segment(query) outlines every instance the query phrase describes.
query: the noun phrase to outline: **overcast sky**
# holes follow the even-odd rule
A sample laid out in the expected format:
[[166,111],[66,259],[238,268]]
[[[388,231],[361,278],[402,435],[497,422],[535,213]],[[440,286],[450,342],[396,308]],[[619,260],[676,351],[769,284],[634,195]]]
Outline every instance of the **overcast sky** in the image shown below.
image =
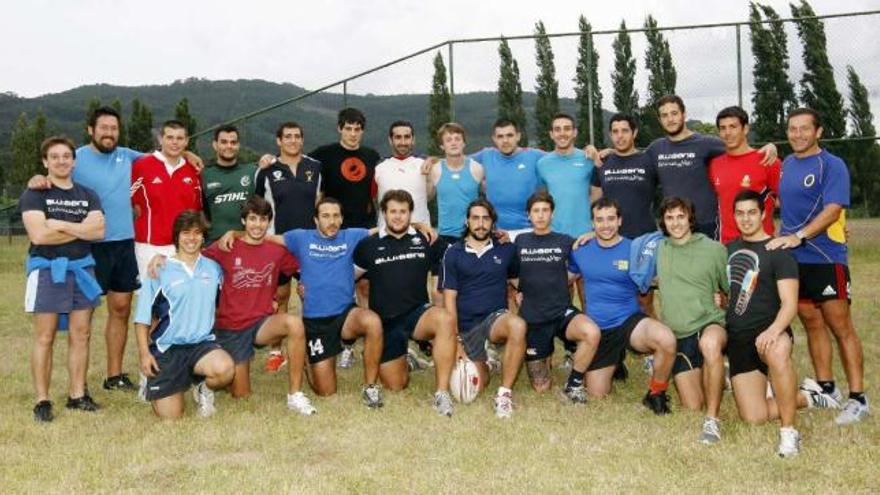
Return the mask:
[[[126,85],[165,84],[189,77],[213,79],[262,79],[316,88],[448,39],[530,34],[540,19],[551,33],[576,31],[578,15],[585,14],[595,30],[615,29],[623,18],[629,27],[640,27],[649,12],[664,26],[747,20],[747,2],[739,0],[703,2],[691,0],[591,1],[567,2],[511,0],[447,0],[434,2],[394,0],[241,1],[125,0],[62,1],[30,0],[6,4],[0,34],[0,92],[9,91],[28,97],[64,91],[84,84],[103,83]],[[736,40],[733,28],[674,32],[668,34],[678,73],[678,90],[698,113],[736,102]],[[826,26],[832,63],[841,83],[848,63],[859,71],[876,104],[880,104],[880,44],[876,29],[880,16],[827,21]],[[497,42],[455,46],[455,91],[494,90],[497,79]],[[350,93],[429,92],[432,53],[349,84]],[[575,37],[553,39],[561,95],[573,96],[572,78],[577,57]],[[812,6],[820,14],[880,9],[879,0],[813,0]],[[521,66],[524,90],[534,88],[534,42],[524,41],[510,44]],[[610,107],[611,36],[596,36],[600,55],[600,79],[605,95],[604,107]],[[743,30],[745,100],[747,104],[751,81],[748,30]],[[634,48],[638,61],[640,95],[645,93],[642,36],[633,36]],[[794,72],[801,70],[799,42],[793,29],[788,31]],[[784,18],[790,15],[787,1],[768,1]]]

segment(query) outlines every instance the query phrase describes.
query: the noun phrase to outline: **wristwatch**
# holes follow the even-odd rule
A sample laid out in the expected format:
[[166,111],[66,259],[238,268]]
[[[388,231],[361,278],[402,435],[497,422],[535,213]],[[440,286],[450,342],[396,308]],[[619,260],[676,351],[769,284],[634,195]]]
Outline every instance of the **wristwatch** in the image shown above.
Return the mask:
[[795,236],[799,241],[802,244],[806,238],[807,237],[802,228],[794,233]]

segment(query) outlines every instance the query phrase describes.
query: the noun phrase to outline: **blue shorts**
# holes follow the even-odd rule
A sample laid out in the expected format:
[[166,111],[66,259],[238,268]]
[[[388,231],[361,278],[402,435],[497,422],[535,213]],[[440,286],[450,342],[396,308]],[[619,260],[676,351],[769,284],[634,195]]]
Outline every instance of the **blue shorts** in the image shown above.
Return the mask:
[[269,317],[268,316],[258,320],[258,321],[246,328],[239,330],[214,329],[215,340],[232,358],[236,365],[249,361],[255,354],[254,349],[258,349],[264,347],[263,345],[258,345],[255,341],[257,333]]
[[381,363],[388,362],[401,357],[407,354],[408,344],[408,340],[411,339],[415,329],[423,314],[433,306],[429,303],[417,306],[409,312],[392,319],[382,320],[383,330],[383,350],[381,358]]
[[206,341],[197,344],[173,345],[155,358],[160,369],[157,375],[147,380],[146,397],[147,401],[154,401],[186,391],[189,387],[205,378],[196,374],[194,368],[200,359],[210,352],[221,348],[215,341]]
[[105,295],[109,291],[124,293],[134,292],[141,287],[133,239],[127,240],[98,242],[91,244],[91,252],[95,262],[95,276]]
[[[92,309],[100,303],[100,297],[91,302],[83,293],[76,282],[74,272],[67,271],[64,282],[55,284],[52,280],[50,267],[37,270],[33,270],[28,276],[25,295],[25,311],[29,313],[69,313],[77,310]],[[94,276],[94,267],[85,267],[87,272]]]

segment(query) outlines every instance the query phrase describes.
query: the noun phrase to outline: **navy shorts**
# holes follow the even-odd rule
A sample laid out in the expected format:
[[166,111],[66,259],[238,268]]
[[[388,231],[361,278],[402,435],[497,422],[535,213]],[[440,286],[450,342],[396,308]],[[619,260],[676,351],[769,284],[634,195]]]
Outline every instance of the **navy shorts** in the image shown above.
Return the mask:
[[492,327],[499,318],[508,312],[507,308],[494,311],[487,316],[479,323],[465,332],[460,332],[459,338],[469,359],[476,362],[484,362],[488,360],[488,355],[486,349]]
[[[730,367],[730,377],[740,374],[757,370],[766,376],[768,373],[768,366],[761,358],[757,350],[756,343],[757,336],[760,335],[761,331],[754,331],[750,332],[740,332],[729,336],[726,352]],[[789,327],[785,332],[791,340],[793,338],[792,331]]]
[[217,343],[212,341],[207,341],[196,344],[173,345],[157,357],[156,361],[159,367],[158,375],[147,380],[146,397],[147,401],[154,401],[186,391],[189,387],[201,381],[205,377],[195,374],[194,368],[200,359],[210,352],[221,349]]
[[530,323],[527,324],[528,329],[526,334],[527,346],[525,359],[528,361],[533,361],[545,359],[553,354],[554,348],[554,338],[560,339],[567,350],[576,347],[576,343],[567,339],[565,335],[567,328],[570,323],[577,315],[582,314],[580,310],[570,305],[565,311],[561,317],[544,322]]
[[601,329],[601,334],[600,341],[593,359],[588,367],[587,371],[592,371],[614,366],[621,362],[625,356],[625,352],[629,345],[630,337],[635,328],[643,319],[648,318],[644,313],[638,312],[628,317],[621,325],[607,329]]
[[381,358],[381,363],[388,362],[401,357],[407,354],[408,346],[408,342],[412,337],[415,329],[423,314],[433,306],[429,303],[417,306],[409,312],[392,319],[382,320],[383,330],[383,350]]
[[241,330],[228,330],[215,328],[213,331],[217,343],[232,357],[236,365],[250,360],[255,354],[254,349],[258,349],[264,347],[263,345],[258,345],[255,341],[257,333],[269,317],[268,316],[258,320],[257,322]]
[[676,356],[672,371],[673,375],[701,368],[703,364],[703,358],[699,346],[699,340],[702,332],[698,332],[690,336],[683,338],[677,340]]
[[109,291],[126,293],[138,290],[141,286],[139,277],[137,261],[135,254],[134,242],[131,238],[127,240],[96,242],[91,245],[92,256],[95,260],[95,276],[105,295]]
[[[64,282],[53,283],[50,268],[44,268],[38,270],[34,270],[28,275],[25,294],[25,311],[31,313],[69,313],[77,310],[92,309],[99,304],[100,298],[98,297],[93,301],[89,300],[81,290],[76,282],[73,272],[67,271]],[[94,275],[93,267],[85,267],[86,272]]]
[[312,364],[334,357],[342,351],[342,343],[341,332],[348,315],[356,306],[352,304],[340,314],[326,317],[312,318],[303,318],[306,335],[308,360]]

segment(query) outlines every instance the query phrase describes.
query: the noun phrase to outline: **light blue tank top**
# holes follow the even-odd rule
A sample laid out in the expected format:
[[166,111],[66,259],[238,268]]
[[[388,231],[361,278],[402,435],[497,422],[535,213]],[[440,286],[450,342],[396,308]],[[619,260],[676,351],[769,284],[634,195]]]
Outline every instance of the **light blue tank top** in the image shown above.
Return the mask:
[[461,171],[450,170],[447,166],[446,160],[441,160],[441,171],[440,178],[436,186],[438,210],[438,229],[440,235],[459,237],[463,231],[468,204],[478,198],[480,186],[473,177],[470,168],[472,159],[467,158]]

